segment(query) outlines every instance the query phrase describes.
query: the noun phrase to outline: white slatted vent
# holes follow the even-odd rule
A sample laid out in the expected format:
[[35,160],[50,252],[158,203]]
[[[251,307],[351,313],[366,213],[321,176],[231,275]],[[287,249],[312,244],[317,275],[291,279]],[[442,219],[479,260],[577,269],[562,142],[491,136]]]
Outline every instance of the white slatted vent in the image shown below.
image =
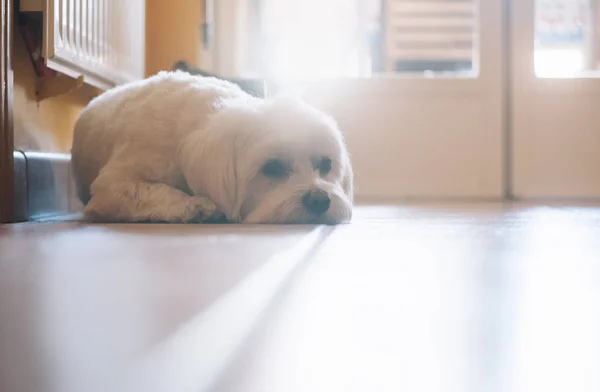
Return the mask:
[[44,55],[50,68],[74,77],[83,75],[86,83],[103,89],[127,82],[143,78],[145,74],[145,0],[46,0],[44,20]]
[[398,61],[441,61],[468,62],[472,61],[475,41],[476,25],[476,0],[386,0],[385,19],[385,26],[387,67],[389,71],[393,71]]

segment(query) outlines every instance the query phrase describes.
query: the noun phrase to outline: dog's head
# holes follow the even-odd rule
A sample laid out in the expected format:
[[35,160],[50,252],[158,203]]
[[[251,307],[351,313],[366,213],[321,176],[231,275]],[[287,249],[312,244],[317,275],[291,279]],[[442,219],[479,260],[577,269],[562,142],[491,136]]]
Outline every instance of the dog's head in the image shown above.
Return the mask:
[[319,223],[332,224],[350,221],[352,213],[353,193],[353,174],[348,154],[340,131],[332,118],[300,100],[288,97],[282,97],[265,100],[250,98],[220,102],[215,113],[211,115],[206,126],[192,134],[182,145],[183,172],[190,189],[196,194],[208,197],[216,203],[229,220],[247,223]]

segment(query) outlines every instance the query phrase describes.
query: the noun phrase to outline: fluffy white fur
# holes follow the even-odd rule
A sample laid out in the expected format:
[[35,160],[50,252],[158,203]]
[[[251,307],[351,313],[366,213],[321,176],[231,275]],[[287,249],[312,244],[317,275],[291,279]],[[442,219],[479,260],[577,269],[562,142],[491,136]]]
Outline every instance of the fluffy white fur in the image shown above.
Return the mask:
[[[86,219],[94,221],[123,222],[155,221],[160,222],[191,222],[204,221],[224,215],[229,222],[262,223],[339,223],[351,220],[353,197],[353,174],[342,136],[332,118],[298,99],[287,97],[260,99],[249,95],[233,84],[219,79],[194,76],[181,72],[163,72],[153,77],[112,89],[93,100],[82,112],[75,126],[72,154],[73,169],[79,197],[85,205]],[[323,213],[310,212],[303,200],[306,193],[317,190],[330,196],[330,207]],[[282,178],[272,178],[263,172],[265,163],[274,158],[285,164],[289,170]],[[325,173],[315,166],[325,157],[331,160],[331,172]]]

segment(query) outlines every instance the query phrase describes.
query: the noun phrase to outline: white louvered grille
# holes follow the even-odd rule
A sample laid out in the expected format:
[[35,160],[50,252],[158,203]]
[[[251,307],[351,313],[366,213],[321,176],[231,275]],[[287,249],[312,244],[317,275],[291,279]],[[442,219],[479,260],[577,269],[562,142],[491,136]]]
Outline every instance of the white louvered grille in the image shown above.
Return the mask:
[[476,0],[386,0],[385,25],[387,67],[390,71],[394,69],[396,62],[401,61],[472,61],[475,47],[476,25]]
[[108,88],[126,82],[143,78],[145,73],[145,0],[46,0],[45,17],[45,56],[49,67],[74,77],[84,75],[85,82],[100,88]]

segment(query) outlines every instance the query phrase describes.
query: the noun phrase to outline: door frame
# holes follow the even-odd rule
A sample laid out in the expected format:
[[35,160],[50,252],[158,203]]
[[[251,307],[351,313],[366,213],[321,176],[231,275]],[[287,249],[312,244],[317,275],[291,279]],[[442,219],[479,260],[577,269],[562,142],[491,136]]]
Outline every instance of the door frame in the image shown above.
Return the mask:
[[10,223],[15,221],[15,196],[14,173],[14,137],[13,114],[13,75],[11,57],[12,59],[13,35],[13,0],[0,0],[1,35],[0,46],[0,81],[1,85],[0,100],[0,223]]

